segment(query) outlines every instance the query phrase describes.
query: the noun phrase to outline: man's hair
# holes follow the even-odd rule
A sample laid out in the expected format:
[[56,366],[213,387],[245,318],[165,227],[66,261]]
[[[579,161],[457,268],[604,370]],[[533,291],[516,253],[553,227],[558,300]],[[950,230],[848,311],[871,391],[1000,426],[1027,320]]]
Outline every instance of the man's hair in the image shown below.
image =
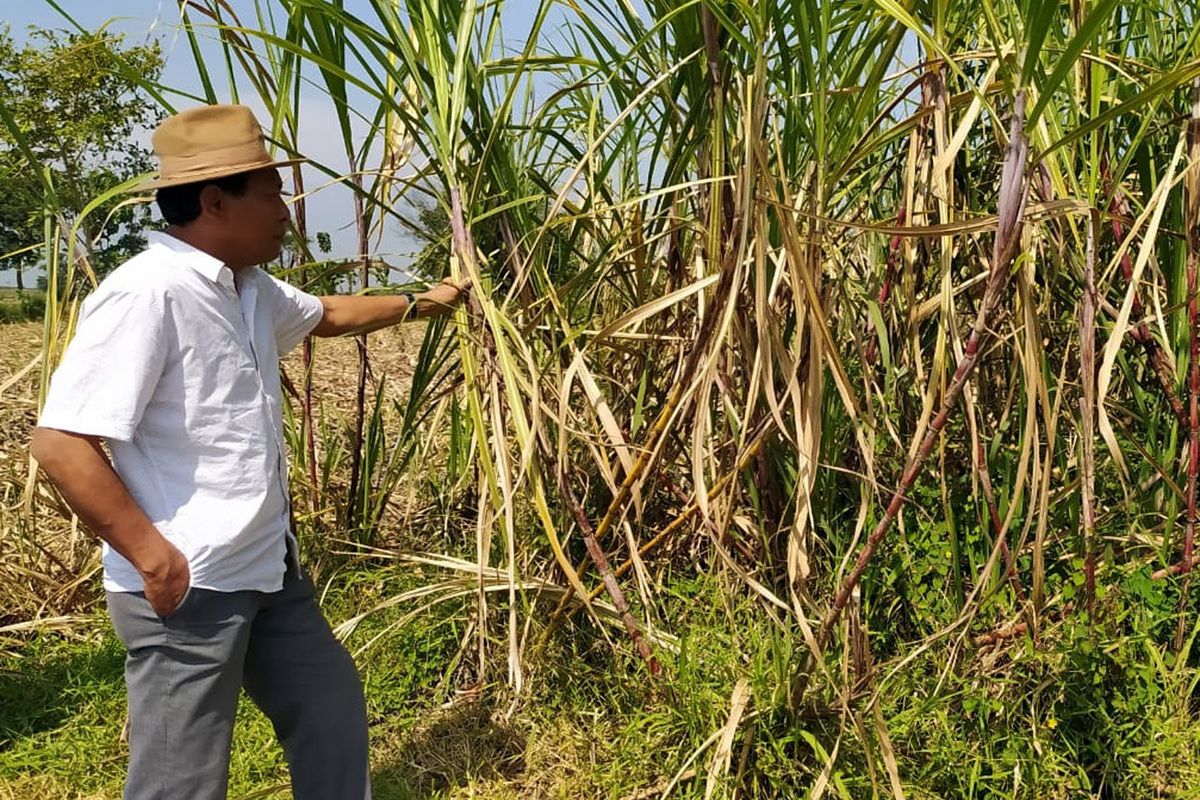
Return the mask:
[[207,185],[214,185],[224,192],[236,196],[241,196],[247,191],[250,173],[239,173],[233,175],[181,185],[161,188],[156,191],[156,202],[166,222],[172,225],[186,225],[200,217],[200,193]]

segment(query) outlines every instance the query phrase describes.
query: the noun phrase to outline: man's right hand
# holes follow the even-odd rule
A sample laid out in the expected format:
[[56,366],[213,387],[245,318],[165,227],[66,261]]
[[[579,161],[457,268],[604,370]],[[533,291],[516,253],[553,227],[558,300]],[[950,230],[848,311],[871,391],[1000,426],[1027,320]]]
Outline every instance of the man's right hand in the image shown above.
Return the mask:
[[102,539],[136,568],[142,578],[146,596],[157,614],[164,618],[175,611],[187,592],[191,578],[187,561],[181,552],[162,535],[134,500],[112,466],[102,446],[100,437],[38,426],[34,432],[30,447],[31,453],[71,507],[92,532]]
[[469,293],[471,286],[470,280],[457,282],[450,278],[445,278],[438,284],[423,293],[416,295],[416,314],[421,317],[439,317],[450,313]]
[[165,619],[175,612],[186,594],[190,585],[190,570],[186,559],[176,547],[164,539],[161,560],[151,568],[141,569],[145,594],[147,599],[158,616]]

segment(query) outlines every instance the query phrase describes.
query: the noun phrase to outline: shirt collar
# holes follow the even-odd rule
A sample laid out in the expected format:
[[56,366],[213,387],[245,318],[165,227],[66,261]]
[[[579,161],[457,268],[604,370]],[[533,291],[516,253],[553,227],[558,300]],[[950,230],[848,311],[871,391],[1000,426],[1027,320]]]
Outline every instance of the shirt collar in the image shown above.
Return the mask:
[[223,261],[165,232],[151,231],[147,237],[149,244],[163,246],[172,252],[180,262],[198,272],[212,282],[223,284],[231,288],[235,287],[233,272]]

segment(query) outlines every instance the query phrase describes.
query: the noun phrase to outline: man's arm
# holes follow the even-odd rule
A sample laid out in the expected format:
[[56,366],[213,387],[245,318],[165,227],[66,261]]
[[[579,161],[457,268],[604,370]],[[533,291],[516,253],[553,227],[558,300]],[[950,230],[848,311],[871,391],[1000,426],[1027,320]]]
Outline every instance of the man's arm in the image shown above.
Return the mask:
[[448,279],[426,292],[415,295],[415,308],[410,311],[406,297],[402,295],[381,296],[341,295],[323,296],[319,298],[324,308],[323,318],[312,331],[313,335],[323,337],[366,333],[396,324],[407,318],[440,316],[452,310],[468,289],[468,284],[456,284]]
[[182,553],[161,534],[131,496],[104,453],[98,437],[76,434],[51,428],[37,427],[32,437],[30,452],[72,508],[89,529],[129,561],[142,576],[147,598],[161,617],[170,616],[188,589],[190,578],[187,562]]

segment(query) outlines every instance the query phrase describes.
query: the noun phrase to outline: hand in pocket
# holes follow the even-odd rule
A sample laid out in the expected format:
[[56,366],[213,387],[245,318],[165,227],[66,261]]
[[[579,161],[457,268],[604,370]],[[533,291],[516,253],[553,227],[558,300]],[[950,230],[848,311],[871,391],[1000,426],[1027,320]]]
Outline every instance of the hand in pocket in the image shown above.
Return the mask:
[[190,571],[186,558],[175,548],[171,546],[171,554],[164,568],[151,575],[142,575],[145,594],[156,614],[165,619],[176,611],[186,595],[190,585]]

